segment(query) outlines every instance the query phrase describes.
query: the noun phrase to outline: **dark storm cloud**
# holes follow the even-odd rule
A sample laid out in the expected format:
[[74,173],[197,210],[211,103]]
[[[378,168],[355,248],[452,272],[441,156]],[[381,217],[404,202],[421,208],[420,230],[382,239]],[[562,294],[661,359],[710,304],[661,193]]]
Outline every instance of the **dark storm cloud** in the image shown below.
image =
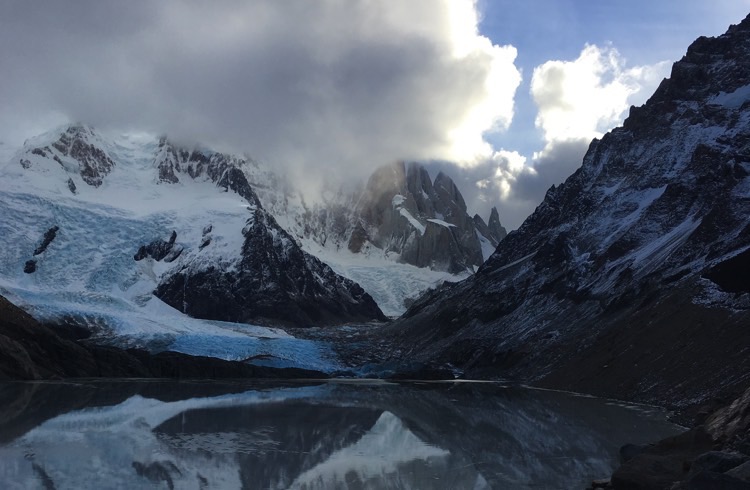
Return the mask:
[[[46,121],[52,113],[99,127],[146,130],[236,151],[242,151],[275,164],[284,163],[311,176],[322,172],[359,175],[378,165],[400,158],[428,158],[452,153],[451,131],[488,97],[486,81],[496,55],[490,42],[456,57],[453,52],[459,41],[451,24],[456,2],[358,2],[338,1],[294,2],[256,1],[251,2],[83,1],[9,1],[0,6],[0,63],[4,69],[0,87],[0,130],[7,138],[38,121]],[[504,68],[518,76],[513,61],[515,50]],[[517,82],[507,96],[512,101]]]

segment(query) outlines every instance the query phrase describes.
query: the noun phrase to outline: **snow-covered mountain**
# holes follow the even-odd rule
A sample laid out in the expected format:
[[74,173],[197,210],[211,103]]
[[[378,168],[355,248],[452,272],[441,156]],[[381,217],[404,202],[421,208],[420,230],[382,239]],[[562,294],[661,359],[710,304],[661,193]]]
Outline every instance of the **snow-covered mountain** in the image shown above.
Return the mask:
[[633,108],[623,126],[592,142],[580,168],[560,186],[551,188],[535,212],[520,227],[505,238],[491,257],[472,278],[423,298],[392,328],[400,346],[415,346],[398,354],[448,362],[477,374],[517,376],[553,386],[613,396],[670,401],[696,399],[724,388],[747,384],[750,373],[750,236],[750,17],[720,37],[697,39],[644,106]]
[[10,297],[27,306],[41,319],[82,321],[92,327],[123,333],[154,325],[154,317],[165,315],[164,324],[187,325],[189,320],[178,320],[180,312],[204,319],[248,323],[279,323],[300,326],[384,319],[374,300],[358,284],[335,273],[329,266],[302,250],[263,207],[246,177],[254,172],[251,161],[201,149],[184,150],[166,140],[144,135],[109,136],[80,124],[44,134],[28,142],[0,168],[0,209],[3,216],[0,226],[5,245],[0,252],[0,287]]

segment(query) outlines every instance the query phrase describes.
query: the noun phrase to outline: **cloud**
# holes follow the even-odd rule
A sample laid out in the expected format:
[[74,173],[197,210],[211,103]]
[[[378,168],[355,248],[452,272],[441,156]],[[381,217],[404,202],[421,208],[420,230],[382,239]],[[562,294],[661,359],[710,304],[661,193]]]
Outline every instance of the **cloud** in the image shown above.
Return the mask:
[[560,184],[579,167],[591,140],[621,123],[630,105],[643,103],[657,86],[669,66],[665,62],[644,66],[628,67],[625,59],[611,46],[603,48],[587,44],[574,61],[549,60],[534,69],[530,87],[530,94],[537,107],[536,125],[542,132],[541,149],[526,156],[515,150],[487,148],[485,153],[464,162],[458,169],[447,164],[431,164],[433,172],[444,171],[454,179],[465,197],[470,212],[484,214],[489,207],[494,205],[498,207],[503,224],[510,229],[517,228],[541,201],[550,186]]
[[497,46],[478,33],[477,5],[469,0],[415,0],[410,2],[322,0],[314,2],[278,2],[274,0],[201,2],[168,0],[124,2],[85,0],[70,3],[9,1],[0,6],[0,66],[4,67],[0,90],[0,133],[11,136],[56,114],[101,127],[145,129],[248,153],[274,164],[287,164],[310,179],[315,175],[367,174],[373,167],[398,159],[448,158],[463,161],[488,150],[482,136],[486,130],[507,128],[513,118],[514,96],[521,79],[513,46]]
[[547,143],[566,140],[589,139],[597,137],[621,122],[625,112],[636,99],[643,99],[644,92],[650,93],[666,73],[667,63],[659,63],[655,65],[625,68],[625,61],[614,47],[601,48],[595,45],[586,45],[576,60],[570,61],[553,60],[536,67],[533,72],[530,91],[538,110],[536,125],[542,129]]
[[550,60],[534,68],[530,86],[530,94],[537,107],[536,125],[543,133],[543,147],[527,158],[513,152],[499,151],[486,158],[498,169],[492,182],[480,184],[495,194],[486,191],[485,200],[497,202],[507,218],[507,226],[515,229],[541,201],[550,186],[560,184],[578,168],[591,141],[621,123],[629,107],[643,103],[668,72],[669,63],[662,62],[651,65],[628,67],[626,61],[613,46],[603,48],[593,45],[586,45],[574,61]]

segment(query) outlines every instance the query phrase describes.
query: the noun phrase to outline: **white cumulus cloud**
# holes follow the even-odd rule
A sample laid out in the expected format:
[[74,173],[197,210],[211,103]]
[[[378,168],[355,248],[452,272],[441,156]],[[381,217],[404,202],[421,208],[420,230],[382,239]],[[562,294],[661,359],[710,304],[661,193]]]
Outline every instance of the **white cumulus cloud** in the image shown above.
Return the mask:
[[550,60],[534,68],[530,86],[530,94],[537,107],[536,125],[543,133],[540,150],[528,155],[508,150],[491,151],[472,163],[479,169],[483,169],[483,176],[476,184],[479,202],[497,203],[506,225],[514,229],[530,214],[543,198],[547,189],[562,182],[579,167],[591,140],[622,123],[630,106],[643,104],[668,72],[669,64],[665,62],[643,66],[630,66],[613,46],[601,47],[587,44],[575,60]]
[[610,46],[602,48],[595,45],[586,45],[577,59],[571,61],[551,60],[535,68],[532,75],[530,91],[538,110],[536,125],[542,129],[546,142],[595,138],[620,123],[626,110],[635,102],[643,102],[666,73],[667,63],[646,66],[626,67],[626,62],[615,48]]

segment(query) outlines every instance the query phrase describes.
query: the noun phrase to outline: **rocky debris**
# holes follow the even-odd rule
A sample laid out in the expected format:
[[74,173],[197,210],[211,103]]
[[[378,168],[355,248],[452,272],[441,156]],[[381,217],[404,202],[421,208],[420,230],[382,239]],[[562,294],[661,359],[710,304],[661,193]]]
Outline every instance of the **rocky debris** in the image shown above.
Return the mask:
[[668,438],[643,448],[622,464],[612,475],[610,488],[631,490],[650,489],[688,489],[692,490],[713,489],[750,489],[750,451],[744,452],[736,448],[749,449],[742,445],[750,439],[750,388],[730,403],[709,415],[704,423],[679,435]]
[[35,250],[33,254],[35,256],[39,255],[46,251],[47,248],[50,244],[56,237],[59,230],[59,226],[53,226],[44,233],[42,241],[38,247]]
[[182,246],[176,244],[177,232],[173,230],[167,242],[158,239],[146,245],[142,245],[138,250],[134,256],[134,261],[139,261],[144,259],[150,257],[157,261],[161,261],[163,260],[168,263],[172,262],[178,258],[184,250]]
[[238,362],[226,361],[214,358],[193,356],[172,352],[153,354],[137,349],[122,350],[117,348],[84,344],[63,339],[51,329],[39,323],[25,312],[0,295],[0,380],[31,380],[88,377],[118,377],[193,378],[197,379],[258,377],[263,378],[325,378],[326,374],[315,371],[292,368],[279,369],[254,366]]
[[72,178],[68,178],[67,183],[68,188],[73,195],[77,194],[77,188]]
[[31,260],[26,261],[24,265],[24,273],[30,274],[35,272],[37,268],[37,261],[33,259],[29,259]]
[[[453,181],[445,174],[439,173],[433,182],[425,168],[418,163],[399,163],[379,168],[371,175],[352,218],[354,224],[351,228],[347,247],[355,253],[361,251],[367,242],[388,253],[398,254],[400,261],[408,264],[456,273],[477,268],[484,260],[477,232],[487,237],[495,246],[501,238],[499,230],[492,231],[481,219],[477,220],[468,215],[464,199]],[[500,226],[496,209],[492,219],[493,227]]]
[[698,403],[718,393],[744,388],[750,381],[750,329],[750,304],[742,262],[750,245],[750,156],[750,17],[717,38],[703,38],[692,45],[685,58],[674,65],[672,74],[642,108],[634,108],[623,126],[592,142],[579,169],[561,185],[551,187],[534,213],[518,229],[508,234],[474,276],[445,290],[422,297],[390,329],[396,355],[403,346],[412,346],[405,354],[423,362],[451,362],[469,377],[513,378],[555,388],[678,407]]

